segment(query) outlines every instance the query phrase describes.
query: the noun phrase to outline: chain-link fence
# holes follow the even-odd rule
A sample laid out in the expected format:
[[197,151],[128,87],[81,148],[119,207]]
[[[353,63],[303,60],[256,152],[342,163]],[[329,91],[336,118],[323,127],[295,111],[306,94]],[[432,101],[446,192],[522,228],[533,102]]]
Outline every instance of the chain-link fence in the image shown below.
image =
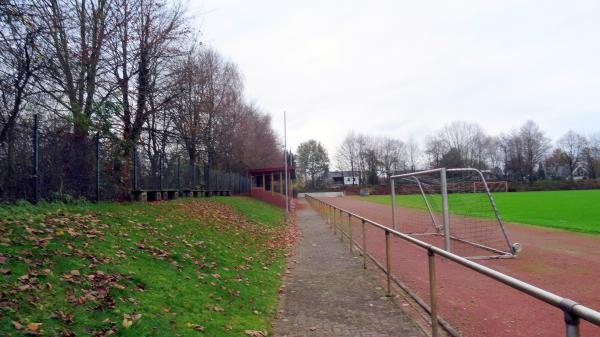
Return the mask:
[[[132,190],[162,189],[177,190],[229,190],[233,193],[247,193],[249,185],[245,174],[212,169],[202,163],[191,163],[181,146],[165,146],[160,150],[150,151],[146,143],[136,144],[130,152],[123,151],[122,141],[98,134],[76,137],[68,125],[49,119],[43,119],[35,115],[17,121],[6,142],[0,145],[0,201],[30,200],[35,202],[40,200],[59,201],[90,200],[130,200]],[[177,144],[177,140],[171,140],[171,144]]]

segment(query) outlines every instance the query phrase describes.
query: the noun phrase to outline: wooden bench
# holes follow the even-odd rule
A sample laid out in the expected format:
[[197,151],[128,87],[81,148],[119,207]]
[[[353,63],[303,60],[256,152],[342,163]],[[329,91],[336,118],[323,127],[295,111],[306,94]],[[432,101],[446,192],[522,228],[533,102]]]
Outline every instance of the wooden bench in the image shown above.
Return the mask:
[[182,190],[182,195],[185,197],[197,197],[201,196],[202,190],[189,189],[186,189]]
[[186,197],[200,197],[223,196],[232,196],[231,190],[207,190],[185,189],[180,191],[175,189],[141,189],[139,190],[133,190],[132,193],[136,201],[156,201],[177,199],[181,192],[181,196]]
[[136,190],[132,191],[135,201],[152,201],[171,200],[179,198],[179,191],[174,189],[150,189],[146,190]]

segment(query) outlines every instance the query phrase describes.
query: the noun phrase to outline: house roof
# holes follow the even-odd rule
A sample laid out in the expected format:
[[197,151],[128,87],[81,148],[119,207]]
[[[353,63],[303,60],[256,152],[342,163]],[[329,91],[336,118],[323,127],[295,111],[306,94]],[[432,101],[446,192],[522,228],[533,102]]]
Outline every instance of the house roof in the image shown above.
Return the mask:
[[[250,169],[247,171],[251,174],[273,173],[276,172],[285,172],[285,166],[276,166],[274,167],[256,168]],[[294,172],[296,167],[292,166],[288,166],[288,172]]]
[[351,176],[357,177],[359,176],[359,172],[355,171],[353,175],[351,171],[331,171],[328,174],[330,178],[336,177],[353,177]]

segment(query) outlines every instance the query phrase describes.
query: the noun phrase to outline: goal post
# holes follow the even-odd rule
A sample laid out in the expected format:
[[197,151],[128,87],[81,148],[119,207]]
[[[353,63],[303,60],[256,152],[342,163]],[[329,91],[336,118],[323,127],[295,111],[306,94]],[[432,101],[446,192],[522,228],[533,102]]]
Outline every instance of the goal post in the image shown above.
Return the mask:
[[390,188],[392,203],[392,225],[394,229],[415,236],[422,236],[433,244],[438,245],[448,251],[470,258],[496,258],[513,257],[521,246],[517,244],[513,245],[507,233],[487,182],[482,172],[473,168],[434,169],[395,175],[390,178]]

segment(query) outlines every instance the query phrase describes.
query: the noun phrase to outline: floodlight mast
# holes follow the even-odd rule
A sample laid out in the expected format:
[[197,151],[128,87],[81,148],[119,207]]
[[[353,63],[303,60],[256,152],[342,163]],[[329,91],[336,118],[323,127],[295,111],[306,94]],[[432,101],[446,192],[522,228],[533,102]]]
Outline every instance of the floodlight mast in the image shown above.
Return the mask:
[[285,221],[287,225],[289,218],[289,209],[288,182],[288,155],[287,148],[286,119],[286,111],[284,111],[284,146],[285,150],[284,153],[284,157],[285,165],[284,163],[285,175],[285,202],[286,206],[285,215]]

